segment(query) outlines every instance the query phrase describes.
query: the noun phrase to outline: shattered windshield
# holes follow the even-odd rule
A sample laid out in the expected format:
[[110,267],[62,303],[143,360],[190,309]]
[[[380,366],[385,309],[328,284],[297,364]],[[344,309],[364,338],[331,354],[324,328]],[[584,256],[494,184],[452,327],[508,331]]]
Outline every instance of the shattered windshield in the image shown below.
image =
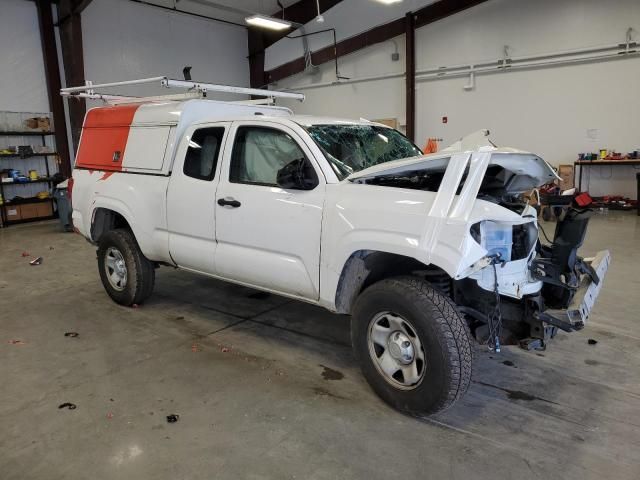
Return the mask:
[[340,181],[353,173],[375,165],[395,160],[422,155],[421,151],[409,140],[399,132],[393,129],[372,125],[333,124],[329,125],[315,125],[307,127],[307,131],[323,151]]

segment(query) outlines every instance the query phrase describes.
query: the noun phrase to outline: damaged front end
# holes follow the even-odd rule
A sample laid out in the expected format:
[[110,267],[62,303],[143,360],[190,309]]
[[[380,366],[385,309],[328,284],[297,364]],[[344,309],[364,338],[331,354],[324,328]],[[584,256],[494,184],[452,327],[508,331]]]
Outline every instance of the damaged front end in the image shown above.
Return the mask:
[[[607,250],[599,252],[592,258],[583,258],[578,255],[578,250],[583,244],[590,215],[590,210],[569,209],[562,220],[558,222],[552,242],[544,245],[538,238],[536,223],[532,221],[526,226],[512,227],[512,232],[498,248],[483,241],[481,235],[473,238],[487,248],[491,257],[491,264],[468,277],[453,282],[452,296],[468,319],[472,330],[479,341],[488,343],[498,349],[500,344],[519,344],[526,349],[544,349],[548,340],[554,337],[558,330],[569,332],[580,330],[586,325],[591,310],[600,291],[610,263],[611,254]],[[522,252],[529,252],[522,263]],[[533,238],[534,248],[529,250]]]
[[[422,263],[435,266],[448,280],[447,291],[466,317],[472,331],[478,340],[498,349],[501,344],[518,344],[528,349],[542,349],[559,329],[568,332],[583,328],[600,290],[610,262],[610,253],[604,250],[588,260],[578,256],[578,250],[584,242],[590,211],[571,208],[556,226],[555,235],[548,245],[539,241],[537,213],[522,194],[558,178],[551,166],[539,157],[531,153],[509,148],[498,148],[486,139],[488,131],[482,131],[465,138],[435,155],[398,161],[370,168],[348,177],[351,182],[435,192],[426,220],[419,248],[426,253]],[[437,284],[446,284],[440,277]]]
[[610,254],[608,250],[598,252],[595,257],[585,259],[577,255],[577,251],[583,244],[589,219],[592,214],[590,210],[571,208],[557,225],[553,241],[550,245],[539,245],[538,254],[529,267],[535,278],[543,282],[540,296],[543,302],[540,308],[533,312],[534,317],[540,321],[568,332],[581,329],[585,326],[592,308],[599,293],[610,263]]

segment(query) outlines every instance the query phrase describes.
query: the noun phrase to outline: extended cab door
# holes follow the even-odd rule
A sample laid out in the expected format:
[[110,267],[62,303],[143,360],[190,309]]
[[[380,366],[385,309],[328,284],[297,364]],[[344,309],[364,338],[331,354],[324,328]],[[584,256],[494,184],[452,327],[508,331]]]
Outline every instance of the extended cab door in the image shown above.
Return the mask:
[[179,267],[210,274],[215,274],[215,261],[214,257],[216,246],[215,230],[216,202],[216,189],[218,182],[220,166],[219,160],[222,156],[223,148],[230,126],[227,121],[202,125],[194,125],[187,130],[178,147],[167,192],[167,219],[170,255]]
[[[228,143],[233,148],[226,148],[216,199],[216,235],[218,243],[215,258],[217,274],[222,277],[311,300],[319,299],[319,273],[321,224],[326,183],[321,171],[302,137],[293,128],[270,121],[233,122]],[[305,177],[310,179],[306,189],[283,188],[277,184],[278,171],[295,160],[305,171]]]

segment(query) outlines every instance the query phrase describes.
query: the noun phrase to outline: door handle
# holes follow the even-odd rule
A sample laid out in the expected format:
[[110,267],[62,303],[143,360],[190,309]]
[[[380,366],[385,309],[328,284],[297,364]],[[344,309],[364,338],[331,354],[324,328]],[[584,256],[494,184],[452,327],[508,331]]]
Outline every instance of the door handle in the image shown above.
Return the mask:
[[223,206],[229,206],[235,208],[237,208],[241,206],[240,202],[232,198],[221,198],[217,200],[218,205]]

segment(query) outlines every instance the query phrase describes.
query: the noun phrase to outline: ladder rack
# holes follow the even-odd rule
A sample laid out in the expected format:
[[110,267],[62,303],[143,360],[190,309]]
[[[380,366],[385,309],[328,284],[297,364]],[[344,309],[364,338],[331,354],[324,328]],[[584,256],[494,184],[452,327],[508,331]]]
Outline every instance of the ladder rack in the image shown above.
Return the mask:
[[[135,103],[159,101],[180,101],[195,98],[205,98],[208,92],[221,92],[264,97],[263,99],[244,101],[234,101],[234,103],[271,104],[277,98],[285,98],[303,101],[305,98],[304,94],[298,93],[232,86],[197,82],[186,80],[177,80],[162,76],[116,82],[97,84],[87,81],[85,86],[63,88],[59,91],[61,95],[67,97],[85,98],[102,100],[108,103],[116,104],[121,103]],[[186,89],[185,93],[160,96],[140,97],[96,93],[96,89],[112,88],[120,86],[141,85],[155,83],[170,89]]]

